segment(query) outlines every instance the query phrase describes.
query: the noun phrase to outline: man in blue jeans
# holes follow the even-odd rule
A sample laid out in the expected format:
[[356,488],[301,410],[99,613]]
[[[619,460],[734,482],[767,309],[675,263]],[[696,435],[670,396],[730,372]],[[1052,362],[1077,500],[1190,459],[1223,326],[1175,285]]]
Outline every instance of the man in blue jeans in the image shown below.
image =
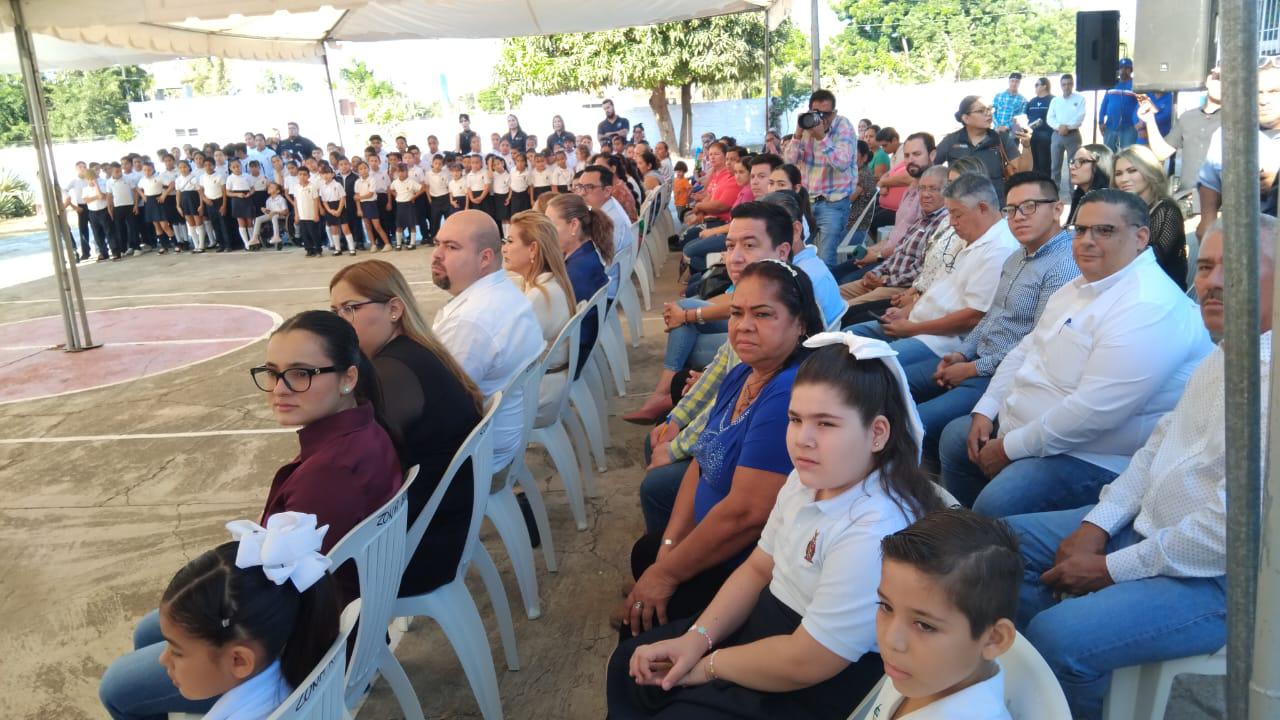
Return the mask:
[[1020,247],[1004,263],[993,304],[974,330],[966,335],[960,348],[943,356],[940,361],[927,359],[904,368],[925,429],[923,454],[926,464],[936,469],[938,461],[938,444],[943,428],[953,419],[967,415],[985,392],[991,377],[1003,358],[1033,328],[1050,296],[1066,283],[1080,274],[1071,253],[1071,235],[1059,225],[1063,207],[1055,183],[1045,174],[1027,172],[1014,175],[1008,180],[1005,213],[1011,230]]
[[[818,228],[820,257],[830,268],[838,265],[837,247],[844,234],[850,210],[850,197],[857,187],[857,170],[856,161],[857,139],[854,126],[849,120],[837,113],[835,96],[829,90],[817,90],[811,95],[808,112],[798,117],[795,134],[783,149],[784,161],[797,165],[803,176],[803,183],[813,199],[812,211]],[[805,128],[801,123],[806,116],[822,118],[814,127]]]
[[946,425],[938,445],[944,485],[957,499],[983,515],[997,517],[1078,507],[1096,501],[1101,487],[1116,477],[1146,440],[1158,420],[1176,404],[1193,370],[1213,348],[1195,305],[1161,269],[1149,247],[1148,206],[1137,196],[1111,188],[1091,192],[1080,202],[1073,231],[1073,254],[1081,274],[1051,296],[1033,330],[1003,359],[970,417],[960,417]]
[[1099,108],[1098,123],[1104,130],[1104,142],[1113,152],[1117,152],[1137,142],[1138,106],[1137,96],[1133,90],[1133,61],[1128,58],[1121,58],[1118,64],[1118,81],[1114,87],[1107,91]]
[[[1068,510],[1015,516],[1006,520],[1019,537],[1026,564],[1016,624],[1053,669],[1067,697],[1074,718],[1099,719],[1113,669],[1214,652],[1225,644],[1225,394],[1223,352],[1219,346],[1198,367],[1173,411],[1164,416],[1123,473],[1103,489],[1097,504]],[[1223,245],[1220,227],[1210,231],[1198,257],[1196,283],[1204,325],[1216,339],[1223,335]],[[1271,315],[1274,280],[1275,219],[1263,216],[1259,247],[1261,359],[1264,398],[1269,377]]]

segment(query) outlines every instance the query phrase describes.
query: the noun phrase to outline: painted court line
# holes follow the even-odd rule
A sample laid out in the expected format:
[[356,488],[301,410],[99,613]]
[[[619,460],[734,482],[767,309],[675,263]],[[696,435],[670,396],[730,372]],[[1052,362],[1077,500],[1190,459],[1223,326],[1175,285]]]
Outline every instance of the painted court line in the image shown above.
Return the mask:
[[[167,293],[157,293],[107,296],[85,296],[84,301],[101,301],[200,296],[212,296],[242,294],[305,292],[329,291],[328,286],[312,286],[305,287],[219,290],[191,291],[179,291]],[[0,300],[0,305],[42,304],[58,302],[58,298],[40,298],[42,299]],[[430,285],[432,281],[410,281],[409,285]]]
[[[162,340],[136,341],[113,341],[108,344],[112,346],[142,346],[165,345],[188,345],[231,342],[251,343],[263,339],[263,336],[255,336],[251,337],[203,338]],[[0,345],[0,350],[42,350],[56,348],[56,345],[26,345],[6,346]]]
[[0,438],[0,445],[42,444],[100,442],[109,442],[133,440],[153,440],[267,434],[297,433],[298,428],[276,427],[275,428],[218,430],[163,433],[147,433],[104,435],[61,436],[21,438]]

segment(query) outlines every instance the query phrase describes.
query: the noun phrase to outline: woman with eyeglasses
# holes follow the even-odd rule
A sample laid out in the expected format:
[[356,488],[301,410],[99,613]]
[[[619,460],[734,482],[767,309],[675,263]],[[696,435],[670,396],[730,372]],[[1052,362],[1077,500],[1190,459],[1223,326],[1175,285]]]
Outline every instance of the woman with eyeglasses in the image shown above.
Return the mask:
[[[430,329],[405,278],[393,264],[379,260],[368,260],[343,267],[330,281],[330,310],[355,330],[362,353],[372,359],[381,387],[381,401],[386,425],[399,450],[399,469],[419,466],[418,477],[409,492],[409,523],[414,521],[434,491],[453,456],[480,419],[482,403],[480,391]],[[453,480],[401,582],[401,595],[422,594],[452,579],[460,562],[473,499],[470,471],[465,467]]]
[[[326,553],[346,534],[394,496],[403,482],[395,447],[381,421],[381,394],[376,373],[362,351],[352,326],[331,312],[305,311],[284,322],[269,338],[265,364],[250,371],[254,383],[268,395],[268,402],[280,425],[298,427],[299,453],[277,471],[271,483],[259,522],[263,526],[271,516],[288,510],[316,515],[318,525],[328,525],[320,550]],[[133,632],[133,651],[116,660],[104,673],[98,693],[107,713],[116,720],[162,717],[169,713],[205,713],[218,698],[195,701],[183,699],[158,659],[166,647],[157,610],[143,617]],[[342,607],[360,595],[355,572],[338,571],[339,599]]]
[[1030,170],[1029,156],[1023,157],[1019,147],[1030,144],[1030,131],[1023,131],[1015,135],[1009,131],[997,132],[993,127],[993,109],[979,96],[965,96],[954,116],[963,127],[943,137],[937,145],[934,158],[934,164],[948,164],[955,160],[966,157],[974,157],[983,162],[988,177],[996,189],[999,201],[1003,205],[1005,194],[1004,181],[1006,165],[1014,171]]
[[1074,189],[1066,225],[1073,225],[1080,201],[1087,193],[1098,189],[1110,187],[1113,168],[1113,152],[1104,144],[1090,144],[1079,147],[1069,162],[1069,176]]
[[1183,223],[1184,219],[1178,204],[1170,197],[1168,179],[1159,159],[1149,147],[1141,145],[1130,145],[1116,154],[1114,160],[1114,179],[1116,188],[1137,195],[1149,206],[1150,245],[1160,266],[1181,289],[1186,290],[1188,273],[1187,243]]

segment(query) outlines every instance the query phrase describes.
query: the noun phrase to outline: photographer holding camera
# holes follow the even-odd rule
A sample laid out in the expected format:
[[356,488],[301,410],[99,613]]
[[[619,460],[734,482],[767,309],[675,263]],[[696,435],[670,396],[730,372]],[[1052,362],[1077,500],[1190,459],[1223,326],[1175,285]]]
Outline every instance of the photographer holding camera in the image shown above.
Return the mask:
[[848,119],[837,114],[835,97],[829,90],[816,90],[809,99],[809,112],[799,115],[794,138],[785,146],[783,154],[785,160],[798,166],[803,174],[803,183],[813,200],[813,211],[818,227],[820,256],[829,267],[837,264],[837,246],[843,236],[850,210],[851,197],[857,188],[856,137],[854,126]]

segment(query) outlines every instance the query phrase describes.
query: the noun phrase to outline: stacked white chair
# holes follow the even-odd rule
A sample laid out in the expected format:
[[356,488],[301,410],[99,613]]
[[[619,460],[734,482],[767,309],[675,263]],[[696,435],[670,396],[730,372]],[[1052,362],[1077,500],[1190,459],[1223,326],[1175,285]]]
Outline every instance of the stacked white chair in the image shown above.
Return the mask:
[[1174,680],[1181,674],[1226,675],[1226,651],[1225,647],[1215,653],[1121,668],[1113,672],[1110,689],[1104,703],[1103,720],[1163,720]]
[[637,236],[636,223],[630,226],[633,240],[629,251],[617,251],[614,261],[619,267],[618,275],[620,279],[615,301],[621,308],[622,313],[626,315],[631,338],[633,346],[637,345],[642,332],[642,317],[640,303],[632,277],[635,272],[635,268],[637,253],[640,249],[638,245],[634,240]]
[[[346,647],[352,624],[357,613],[344,613],[342,627],[335,641],[317,665],[280,706],[268,716],[267,720],[349,720],[351,716],[347,709],[344,696],[345,684],[344,680],[346,665]],[[358,600],[350,609],[357,610]]]
[[[604,450],[607,443],[607,416],[600,411],[601,406],[591,392],[588,368],[592,366],[590,358],[579,377],[573,380],[570,387],[570,401],[579,418],[586,433],[591,455],[599,472],[605,472],[607,468]],[[590,352],[594,354],[603,352],[604,336],[607,331],[607,286],[601,288],[590,300],[588,304],[597,309],[596,319],[599,329],[595,346]],[[584,482],[590,492],[590,481]]]
[[645,230],[647,226],[645,213],[650,202],[640,208],[637,221],[632,224],[632,233],[636,249],[633,273],[639,285],[643,307],[647,311],[652,309],[652,290],[655,283],[654,260],[648,244],[645,240]]

